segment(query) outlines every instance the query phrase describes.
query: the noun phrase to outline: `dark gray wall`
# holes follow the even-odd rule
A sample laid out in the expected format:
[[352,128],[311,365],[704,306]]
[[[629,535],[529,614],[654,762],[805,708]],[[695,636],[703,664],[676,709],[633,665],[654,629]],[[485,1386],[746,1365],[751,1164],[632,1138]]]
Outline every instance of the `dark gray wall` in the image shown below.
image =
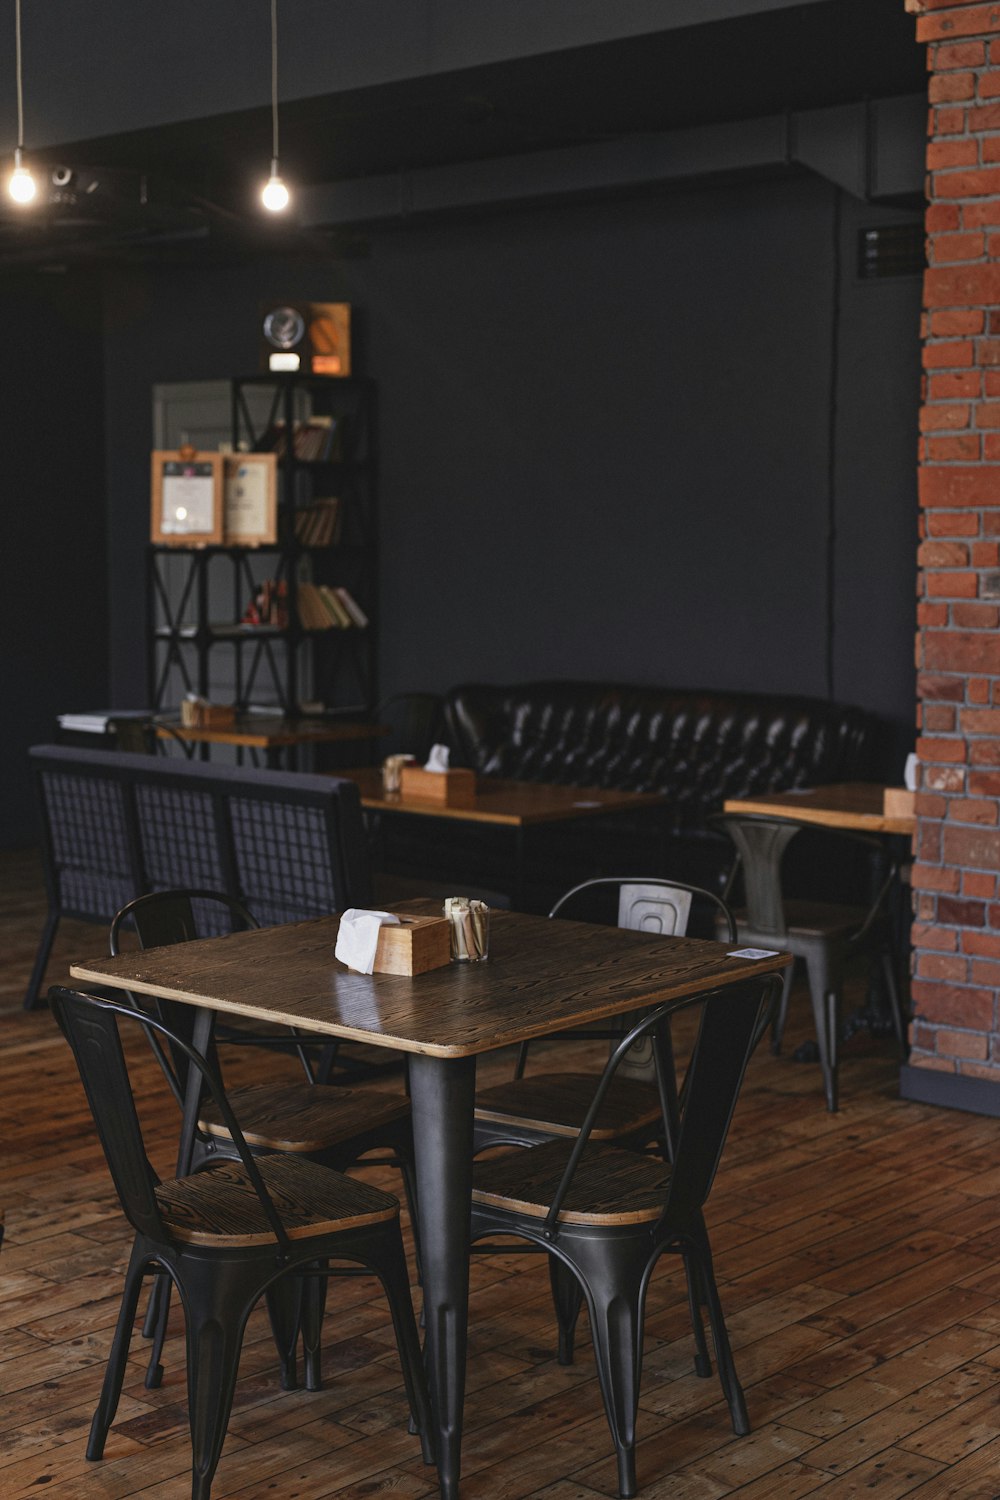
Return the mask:
[[[841,305],[835,346],[835,190],[813,178],[533,210],[380,234],[367,260],[116,275],[108,290],[107,348],[113,691],[120,704],[144,699],[141,555],[147,534],[151,383],[226,377],[255,369],[257,304],[271,298],[348,298],[356,307],[365,369],[379,381],[381,406],[382,680],[385,690],[556,675],[825,695],[832,658],[834,696],[876,710],[895,722],[901,748],[911,724],[919,278],[863,286],[853,279],[856,228],[893,215],[842,201]],[[837,536],[832,648],[827,590],[833,348],[838,373],[834,518]]]
[[36,836],[36,821],[25,753],[28,744],[51,739],[55,716],[60,711],[100,706],[108,697],[107,628],[107,579],[100,283],[87,275],[50,275],[8,278],[0,282],[0,316],[5,348],[2,388],[3,559],[0,637],[0,702],[4,707],[4,726],[0,741],[0,848],[28,842]]

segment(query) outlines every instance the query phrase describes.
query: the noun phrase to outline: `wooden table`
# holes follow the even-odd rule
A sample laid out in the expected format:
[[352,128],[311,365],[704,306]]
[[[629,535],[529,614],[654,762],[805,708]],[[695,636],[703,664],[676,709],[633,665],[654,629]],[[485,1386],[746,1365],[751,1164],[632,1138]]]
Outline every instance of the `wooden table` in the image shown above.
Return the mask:
[[665,798],[659,793],[644,793],[528,782],[480,776],[474,797],[464,806],[446,806],[438,802],[383,792],[380,769],[367,767],[335,772],[358,783],[363,807],[371,813],[435,818],[509,828],[515,835],[515,889],[511,894],[514,907],[520,906],[524,883],[525,835],[530,828],[566,821],[606,816],[640,808],[665,808]]
[[799,791],[765,794],[743,799],[729,799],[724,804],[724,812],[786,818],[800,823],[872,833],[910,835],[915,829],[914,816],[887,816],[883,811],[883,795],[886,789],[882,784],[851,782],[823,786]]
[[263,751],[266,765],[272,768],[277,766],[283,752],[290,752],[293,757],[300,746],[313,744],[373,740],[388,732],[387,726],[369,722],[330,718],[288,718],[277,715],[270,717],[260,714],[237,715],[233,724],[225,727],[194,728],[183,725],[179,719],[160,719],[157,725],[157,735],[165,740],[180,739],[191,745],[226,744],[253,751]]
[[[496,912],[488,963],[452,965],[414,977],[354,974],[333,958],[338,919],[333,917],[72,964],[73,978],[184,1002],[199,1007],[194,1045],[206,1046],[212,1010],[403,1051],[409,1055],[428,1364],[443,1500],[458,1500],[466,1351],[473,1117],[477,1055],[572,1026],[729,985],[746,985],[748,1003],[756,1003],[762,983],[790,962],[784,954],[757,962],[727,957],[725,945],[683,938],[659,938],[608,927]],[[411,901],[396,909],[418,913],[439,907]]]

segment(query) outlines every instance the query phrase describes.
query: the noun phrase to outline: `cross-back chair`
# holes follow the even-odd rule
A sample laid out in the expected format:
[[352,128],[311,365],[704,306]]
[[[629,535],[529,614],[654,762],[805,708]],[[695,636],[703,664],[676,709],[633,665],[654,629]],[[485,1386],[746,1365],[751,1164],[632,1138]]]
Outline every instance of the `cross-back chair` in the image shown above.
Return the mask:
[[[87,1448],[88,1459],[101,1459],[118,1404],[142,1279],[153,1270],[165,1273],[181,1295],[186,1321],[188,1406],[192,1446],[192,1500],[208,1500],[230,1413],[245,1324],[254,1306],[264,1296],[282,1357],[284,1386],[295,1384],[295,1351],[305,1278],[314,1279],[330,1260],[348,1261],[378,1276],[389,1302],[413,1425],[421,1433],[425,1460],[433,1461],[424,1377],[399,1224],[399,1204],[395,1197],[298,1156],[284,1153],[255,1158],[241,1132],[217,1073],[176,1030],[125,1005],[55,986],[48,992],[52,1010],[73,1052],[122,1208],[135,1232],[118,1321]],[[158,1034],[165,1051],[198,1071],[232,1143],[232,1159],[211,1163],[195,1174],[162,1181],[147,1156],[119,1031],[121,1023],[140,1025]]]
[[[881,966],[895,1034],[901,1054],[905,1054],[905,1032],[887,915],[889,893],[899,872],[891,861],[882,883],[868,906],[787,899],[782,890],[781,866],[786,849],[803,825],[787,819],[745,814],[723,814],[713,821],[728,832],[736,847],[747,907],[735,914],[740,942],[786,952],[805,962],[827,1107],[833,1113],[839,1105],[838,1075],[842,993],[846,968],[854,955],[867,952],[875,955]],[[789,968],[774,1026],[772,1047],[775,1053],[780,1051],[794,971]],[[829,837],[881,851],[876,841],[842,830],[823,830]]]
[[[309,1082],[280,1079],[241,1085],[229,1091],[230,1104],[239,1119],[243,1135],[255,1154],[286,1153],[343,1171],[374,1149],[389,1152],[376,1162],[400,1167],[412,1220],[416,1224],[412,1129],[407,1096],[369,1088],[345,1088],[315,1082],[301,1036],[290,1032],[288,1044],[299,1054]],[[131,923],[142,948],[182,943],[202,935],[204,923],[213,934],[220,929],[220,915],[236,927],[258,927],[258,923],[243,904],[220,893],[203,889],[154,892],[126,904],[113,919],[110,936],[111,953],[119,953],[122,930]],[[201,1107],[189,1160],[179,1160],[179,1170],[186,1172],[237,1154],[227,1122],[209,1099]],[[145,1384],[153,1388],[163,1376],[160,1362],[165,1326],[165,1303],[170,1289],[162,1287],[151,1301],[144,1331],[154,1340]],[[184,1109],[188,1073],[187,1054],[177,1057],[166,1051],[153,1030],[146,1031],[179,1108]],[[304,1330],[306,1386],[310,1391],[321,1388],[319,1326],[323,1300]],[[190,1043],[194,1010],[188,1005],[161,1000],[154,1003],[159,1018]],[[229,1032],[222,1039],[275,1046],[275,1037]]]
[[[735,1433],[746,1434],[749,1423],[721,1308],[703,1210],[718,1166],[748,1059],[757,1040],[764,997],[771,982],[752,982],[660,1006],[630,1029],[614,1049],[601,1074],[579,1132],[573,1140],[554,1140],[479,1161],[474,1168],[472,1238],[514,1234],[545,1250],[561,1273],[553,1285],[578,1286],[586,1299],[600,1384],[617,1457],[619,1492],[624,1497],[635,1495],[635,1430],[641,1369],[643,1313],[651,1272],[663,1252],[677,1253],[685,1263],[696,1343],[704,1342],[699,1302],[707,1305],[721,1383]],[[669,1163],[594,1140],[604,1102],[632,1045],[651,1036],[663,1134],[672,1140]],[[676,1095],[669,1022],[682,1011],[700,1012],[697,1033],[681,1096]],[[575,1320],[580,1299],[567,1296],[561,1319]]]
[[[501,1145],[530,1146],[546,1139],[574,1137],[579,1131],[593,1095],[596,1075],[572,1070],[525,1075],[529,1044],[520,1047],[511,1080],[478,1091],[475,1110],[474,1151]],[[577,884],[558,899],[548,916],[567,918],[573,913],[593,915],[593,899],[618,891],[617,926],[664,936],[685,934],[693,897],[709,902],[735,942],[736,929],[726,904],[716,894],[691,884],[652,877],[598,877]],[[663,1147],[659,1093],[653,1078],[652,1052],[648,1039],[639,1039],[604,1098],[601,1116],[594,1128],[594,1139],[640,1148],[656,1139]],[[592,1029],[559,1033],[559,1039],[592,1041],[603,1036],[615,1042],[629,1022],[629,1017],[613,1032]]]

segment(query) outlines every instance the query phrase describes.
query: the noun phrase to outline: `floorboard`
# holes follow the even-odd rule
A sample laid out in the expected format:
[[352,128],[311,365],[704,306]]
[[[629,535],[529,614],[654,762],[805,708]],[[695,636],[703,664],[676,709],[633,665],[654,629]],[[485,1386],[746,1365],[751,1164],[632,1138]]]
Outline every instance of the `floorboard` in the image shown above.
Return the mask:
[[[797,991],[783,1057],[761,1050],[751,1064],[708,1212],[721,1290],[754,1431],[734,1439],[716,1381],[695,1377],[684,1290],[672,1261],[660,1266],[649,1293],[637,1468],[643,1500],[793,1500],[809,1496],[1000,1500],[1000,1122],[899,1101],[892,1043],[859,1035],[847,1045],[841,1066],[841,1111],[826,1115],[818,1066],[794,1062],[791,1053],[809,1034],[808,1005]],[[182,1321],[173,1309],[161,1390],[143,1387],[145,1343],[136,1333],[117,1421],[100,1464],[84,1459],[86,1436],[109,1347],[130,1236],[117,1207],[68,1051],[45,1009],[26,1015],[20,1007],[45,907],[37,857],[28,852],[0,855],[0,1198],[8,1230],[0,1257],[0,1498],[18,1500],[46,1492],[63,1500],[188,1500],[189,1487]],[[264,1314],[250,1321],[227,1444],[213,1491],[216,1500],[318,1500],[386,1493],[419,1500],[436,1492],[411,1435],[386,1311],[376,1285],[364,1278],[331,1287],[322,1393],[281,1392]],[[547,1274],[540,1257],[510,1255],[473,1261],[463,1500],[597,1500],[615,1495],[615,1471],[584,1326],[574,1367],[562,1369],[554,1358]],[[142,1064],[143,1107],[159,1168],[167,1174],[178,1123],[173,1103],[152,1061]],[[64,982],[70,959],[104,951],[102,929],[68,921],[58,938],[47,982]],[[234,1082],[259,1073],[258,1054],[228,1064]],[[392,1189],[393,1173],[377,1168],[368,1178]],[[268,1073],[298,1065],[268,1054]],[[491,1080],[510,1064],[501,1057],[484,1069]]]

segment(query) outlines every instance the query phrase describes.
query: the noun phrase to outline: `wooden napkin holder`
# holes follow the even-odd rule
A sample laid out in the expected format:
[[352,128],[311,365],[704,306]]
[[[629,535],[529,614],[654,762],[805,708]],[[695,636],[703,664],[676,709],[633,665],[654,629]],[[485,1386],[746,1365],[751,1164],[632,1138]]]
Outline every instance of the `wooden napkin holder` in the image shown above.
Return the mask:
[[449,964],[451,957],[450,924],[444,917],[403,916],[398,925],[388,923],[380,928],[374,963],[374,972],[411,976]]
[[235,722],[236,713],[234,705],[220,705],[203,702],[196,702],[189,700],[182,700],[180,707],[181,722],[183,727],[203,729],[220,729],[232,727]]
[[883,795],[883,816],[894,818],[911,818],[915,816],[915,792],[902,787],[885,787]]
[[411,798],[450,807],[470,806],[476,795],[476,774],[472,769],[456,768],[441,772],[427,771],[418,766],[405,765],[401,768],[400,785],[400,794],[403,799]]

